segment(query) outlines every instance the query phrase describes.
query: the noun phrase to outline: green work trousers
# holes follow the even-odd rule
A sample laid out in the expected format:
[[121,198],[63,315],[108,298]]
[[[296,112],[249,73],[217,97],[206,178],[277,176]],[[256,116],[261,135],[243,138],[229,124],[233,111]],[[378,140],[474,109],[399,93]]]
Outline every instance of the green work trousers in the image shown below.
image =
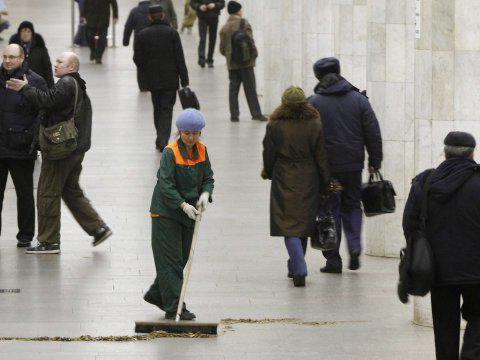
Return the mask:
[[65,159],[53,161],[43,158],[38,186],[37,197],[38,223],[38,241],[48,243],[60,243],[61,211],[61,200],[62,198],[69,209],[77,222],[78,222],[85,232],[92,236],[97,229],[104,226],[104,222],[93,208],[90,202],[85,196],[79,184],[79,180],[82,168],[82,162],[85,154],[73,155]]
[[183,281],[183,270],[188,260],[190,250],[192,242],[193,228],[185,226],[175,220],[163,217],[152,218],[152,247],[157,275],[155,280],[149,290],[150,295],[163,305],[164,312],[176,312],[179,298]]

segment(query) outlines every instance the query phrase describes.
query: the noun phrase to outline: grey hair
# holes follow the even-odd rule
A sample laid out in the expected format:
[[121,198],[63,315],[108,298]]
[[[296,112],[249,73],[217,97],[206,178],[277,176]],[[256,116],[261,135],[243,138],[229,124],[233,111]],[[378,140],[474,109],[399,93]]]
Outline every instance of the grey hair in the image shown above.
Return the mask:
[[474,152],[474,148],[473,147],[453,146],[449,145],[445,145],[444,148],[445,155],[447,159],[450,158],[469,157]]

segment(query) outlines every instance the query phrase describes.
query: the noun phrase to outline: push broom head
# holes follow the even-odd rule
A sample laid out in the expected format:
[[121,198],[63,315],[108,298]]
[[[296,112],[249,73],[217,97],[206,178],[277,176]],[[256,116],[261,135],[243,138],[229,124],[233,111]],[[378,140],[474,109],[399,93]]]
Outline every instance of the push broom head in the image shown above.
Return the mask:
[[217,335],[218,323],[205,323],[193,321],[158,320],[160,321],[149,322],[145,322],[137,321],[135,324],[135,333],[150,333],[156,331],[164,331],[169,333],[184,334],[188,333],[195,334]]

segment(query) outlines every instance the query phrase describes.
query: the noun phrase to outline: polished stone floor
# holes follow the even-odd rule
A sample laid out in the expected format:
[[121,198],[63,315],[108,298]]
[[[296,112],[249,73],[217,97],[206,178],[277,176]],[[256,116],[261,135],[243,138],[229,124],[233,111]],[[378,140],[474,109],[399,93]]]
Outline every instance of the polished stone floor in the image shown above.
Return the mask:
[[[191,86],[198,93],[208,124],[203,138],[208,147],[216,178],[215,200],[204,217],[187,297],[188,306],[204,321],[216,321],[226,318],[299,318],[305,321],[329,321],[337,323],[326,326],[302,326],[290,324],[233,325],[231,332],[223,328],[215,339],[161,339],[143,342],[110,343],[106,342],[32,342],[6,341],[0,343],[0,359],[86,359],[90,360],[123,359],[343,359],[382,359],[423,360],[434,359],[432,329],[412,326],[412,307],[399,304],[395,294],[397,260],[366,257],[360,272],[345,271],[343,275],[322,275],[318,269],[324,262],[320,253],[313,250],[308,252],[309,274],[306,288],[296,289],[286,275],[286,253],[281,239],[268,237],[268,207],[269,183],[261,180],[261,144],[266,124],[251,121],[243,98],[241,122],[233,124],[229,122],[227,73],[224,61],[217,55],[216,69],[200,69],[196,64],[197,31],[192,35],[182,35],[190,72]],[[45,256],[26,255],[15,247],[16,220],[15,193],[10,183],[5,197],[3,216],[3,231],[0,242],[0,289],[21,289],[20,293],[0,293],[0,337],[73,336],[88,335],[133,335],[134,320],[155,320],[164,315],[141,299],[154,277],[154,266],[150,248],[148,209],[160,156],[154,149],[154,133],[150,96],[137,90],[131,48],[109,48],[102,66],[89,64],[87,49],[76,49],[82,60],[81,73],[86,79],[94,110],[93,147],[86,155],[82,183],[87,195],[115,233],[110,241],[93,250],[90,241],[65,208],[62,223],[62,254]],[[15,27],[21,20],[30,19],[45,38],[52,57],[69,47],[70,0],[7,0],[11,14],[9,18]],[[126,16],[135,1],[121,0],[117,40],[118,46]],[[176,0],[177,12],[182,13],[181,0]]]

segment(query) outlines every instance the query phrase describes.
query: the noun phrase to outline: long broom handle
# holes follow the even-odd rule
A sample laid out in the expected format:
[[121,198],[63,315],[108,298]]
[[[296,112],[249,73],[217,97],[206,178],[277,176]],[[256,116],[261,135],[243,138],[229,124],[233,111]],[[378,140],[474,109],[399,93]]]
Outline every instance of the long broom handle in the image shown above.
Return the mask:
[[185,296],[191,268],[193,260],[193,257],[198,236],[199,229],[202,216],[202,210],[196,216],[194,229],[190,251],[189,255],[188,260],[184,269],[183,276],[183,281],[179,299],[177,308],[176,321],[180,321],[180,315],[182,311]]

